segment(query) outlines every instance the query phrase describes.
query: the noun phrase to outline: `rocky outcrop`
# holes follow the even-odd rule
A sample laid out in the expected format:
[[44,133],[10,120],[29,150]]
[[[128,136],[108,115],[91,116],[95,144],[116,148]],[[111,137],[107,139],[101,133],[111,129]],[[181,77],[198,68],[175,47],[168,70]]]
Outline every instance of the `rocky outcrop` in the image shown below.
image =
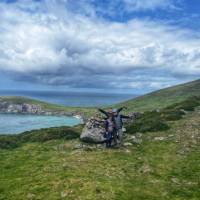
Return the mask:
[[43,111],[40,105],[32,104],[22,103],[24,104],[15,104],[9,103],[5,101],[1,102],[0,103],[0,112],[3,113],[22,113],[39,114],[43,112]]
[[28,114],[43,115],[47,115],[52,116],[50,115],[59,116],[75,116],[81,119],[82,119],[82,114],[76,112],[72,112],[58,111],[44,109],[40,104],[22,103],[14,103],[8,102],[4,100],[5,101],[0,101],[0,113],[6,113],[14,114],[12,113],[19,114]]
[[84,128],[80,137],[81,140],[85,142],[92,143],[103,143],[105,141],[104,134],[105,133],[104,122],[102,119],[93,117],[89,119]]

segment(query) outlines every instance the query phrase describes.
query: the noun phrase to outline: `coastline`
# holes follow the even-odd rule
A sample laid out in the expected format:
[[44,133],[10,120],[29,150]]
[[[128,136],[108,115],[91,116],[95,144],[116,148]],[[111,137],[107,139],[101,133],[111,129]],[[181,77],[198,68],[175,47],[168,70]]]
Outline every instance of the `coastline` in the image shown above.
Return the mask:
[[1,97],[0,95],[0,114],[18,114],[27,115],[48,116],[59,116],[74,117],[79,119],[84,123],[86,118],[91,115],[94,111],[94,108],[71,107],[61,106],[63,105],[52,104],[45,102],[33,99],[30,99],[22,97]]

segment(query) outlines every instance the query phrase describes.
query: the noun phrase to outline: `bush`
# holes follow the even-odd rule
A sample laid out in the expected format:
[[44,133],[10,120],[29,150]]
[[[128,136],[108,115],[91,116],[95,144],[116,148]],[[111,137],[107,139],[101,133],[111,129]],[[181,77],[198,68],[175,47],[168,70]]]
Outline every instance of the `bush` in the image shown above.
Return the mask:
[[182,110],[180,109],[187,111],[194,111],[194,109],[198,106],[200,106],[200,97],[194,96],[192,97],[191,97],[183,101],[172,105],[164,109],[165,110]]
[[182,116],[186,113],[180,110],[166,110],[161,114],[161,118],[164,120],[169,121],[175,121],[181,119],[182,117]]
[[163,120],[160,115],[160,113],[154,111],[152,112],[146,112],[138,119],[133,123],[127,127],[127,131],[128,133],[145,132],[152,131],[152,132],[168,130],[170,128]]
[[21,141],[24,142],[44,142],[49,140],[58,139],[64,139],[68,140],[72,139],[79,138],[80,134],[80,133],[76,127],[79,127],[77,126],[75,127],[60,127],[48,128],[37,130],[30,131],[23,133],[19,135]]
[[61,127],[47,128],[38,130],[28,131],[20,134],[14,135],[1,135],[0,138],[0,148],[4,149],[7,148],[15,148],[26,142],[44,142],[49,140],[58,139],[62,139],[69,140],[79,138],[82,128],[83,128],[82,125],[77,125],[79,126],[69,127]]
[[18,147],[20,144],[20,143],[16,136],[2,135],[0,137],[0,149],[10,149]]

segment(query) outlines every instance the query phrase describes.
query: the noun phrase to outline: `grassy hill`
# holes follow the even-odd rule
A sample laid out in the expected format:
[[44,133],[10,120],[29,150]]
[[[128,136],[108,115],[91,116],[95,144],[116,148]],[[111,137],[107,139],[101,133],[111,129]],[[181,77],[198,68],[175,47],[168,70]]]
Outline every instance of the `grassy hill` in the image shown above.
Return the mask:
[[200,94],[200,80],[196,80],[196,81],[191,82],[163,89],[144,95],[122,103],[115,105],[118,107],[123,106],[127,106],[129,111],[144,111],[151,110],[159,108],[163,108],[174,103],[176,103],[186,99],[189,97],[194,96],[199,96]]
[[[78,138],[81,131],[81,127],[77,126],[73,128],[66,127],[45,129],[28,132],[14,136],[0,136],[0,143],[5,145],[0,148],[0,200],[25,200],[29,199],[41,200],[45,199],[54,200],[62,199],[71,200],[77,199],[82,200],[188,200],[199,200],[200,196],[200,159],[199,155],[200,149],[200,118],[199,114],[200,110],[200,99],[192,96],[191,98],[169,106],[163,109],[159,112],[145,112],[137,122],[128,127],[128,133],[125,141],[126,145],[122,148],[118,149],[105,149],[100,146],[81,144]],[[161,126],[154,130],[154,123],[160,120],[170,128],[164,129]],[[132,142],[132,134],[141,141],[138,143]],[[12,145],[12,137],[15,137],[15,145]],[[139,129],[140,133],[138,133],[138,129],[146,125],[145,129]],[[178,112],[184,109],[184,113]],[[141,119],[145,122],[141,125]],[[175,117],[171,114],[176,113]]]

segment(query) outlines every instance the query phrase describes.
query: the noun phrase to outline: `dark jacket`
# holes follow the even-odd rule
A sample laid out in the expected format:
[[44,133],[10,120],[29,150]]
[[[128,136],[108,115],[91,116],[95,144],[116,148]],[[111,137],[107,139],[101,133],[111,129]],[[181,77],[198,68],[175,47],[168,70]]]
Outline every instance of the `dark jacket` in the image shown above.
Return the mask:
[[122,128],[123,126],[123,119],[128,119],[131,117],[119,114],[116,116],[114,116],[115,124],[117,130]]

